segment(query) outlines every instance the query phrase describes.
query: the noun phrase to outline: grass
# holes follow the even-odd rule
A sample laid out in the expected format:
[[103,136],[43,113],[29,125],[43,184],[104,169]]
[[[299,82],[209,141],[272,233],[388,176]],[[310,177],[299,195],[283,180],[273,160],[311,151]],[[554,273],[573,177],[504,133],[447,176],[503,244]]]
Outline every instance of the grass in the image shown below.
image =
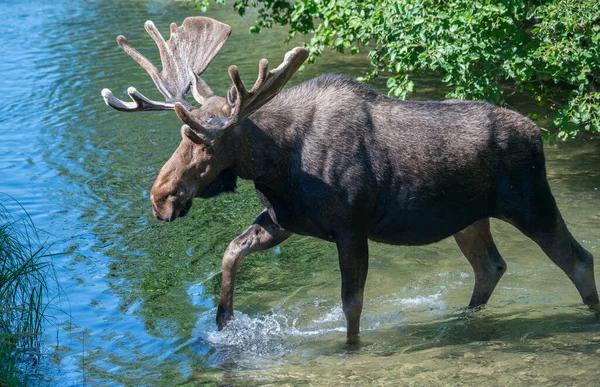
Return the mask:
[[49,285],[56,283],[47,249],[40,240],[37,230],[28,214],[18,202],[8,195],[0,194],[0,387],[19,386],[27,383],[34,373],[33,367],[39,360],[45,309],[48,303],[48,295]]

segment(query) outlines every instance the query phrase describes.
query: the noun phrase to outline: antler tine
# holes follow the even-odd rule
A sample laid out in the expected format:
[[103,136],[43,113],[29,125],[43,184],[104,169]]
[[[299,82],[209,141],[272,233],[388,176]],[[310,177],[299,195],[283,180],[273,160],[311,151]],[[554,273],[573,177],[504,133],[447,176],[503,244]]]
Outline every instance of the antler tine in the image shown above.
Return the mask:
[[204,104],[204,100],[214,95],[213,91],[210,88],[204,80],[190,69],[189,70],[192,83],[191,89],[194,99],[202,105]]
[[174,106],[174,109],[177,115],[185,124],[193,129],[196,133],[209,140],[212,140],[218,137],[222,134],[222,128],[228,125],[230,118],[215,118],[215,125],[209,122],[205,125],[201,125],[193,116],[189,110],[184,107],[181,103],[177,102]]
[[185,123],[181,128],[182,133],[187,137],[197,144],[201,144],[205,142],[205,138],[202,137],[205,137],[199,134],[187,125]]
[[[126,112],[147,111],[151,111],[170,110],[174,109],[174,104],[168,102],[152,101],[139,92],[134,87],[130,87],[127,91],[133,102],[126,102],[114,97],[113,93],[108,89],[103,89],[101,93],[106,104],[117,110]],[[189,103],[185,102],[188,110],[190,107]]]
[[228,38],[231,32],[231,26],[206,17],[191,17],[184,20],[180,28],[171,23],[171,40],[167,43],[174,42],[168,46],[182,59],[182,65],[176,68],[177,72],[174,76],[179,78],[188,88],[192,85],[192,92],[196,100],[202,104],[205,99],[213,95],[210,87],[199,77],[212,61]]
[[189,110],[191,107],[184,98],[192,85],[194,98],[200,103],[213,94],[207,84],[199,77],[217,54],[229,36],[231,28],[227,25],[206,17],[192,17],[184,20],[180,28],[173,22],[170,27],[171,36],[166,42],[152,21],[146,21],[145,29],[155,42],[159,50],[162,64],[162,72],[137,50],[130,45],[126,38],[121,35],[116,39],[119,46],[143,68],[148,72],[158,89],[165,98],[167,102],[158,102],[150,100],[131,87],[128,92],[133,102],[125,102],[117,98],[107,89],[102,90],[102,95],[106,103],[117,110],[129,112],[149,110],[173,110],[176,103],[180,103],[182,107]]
[[122,35],[117,36],[117,42],[120,47],[143,68],[151,77],[157,87],[161,93],[167,100],[173,97],[167,87],[158,69],[144,56],[137,50],[131,46],[127,39]]
[[228,99],[234,107],[232,119],[237,122],[257,110],[275,97],[291,77],[301,66],[308,56],[308,51],[302,47],[297,47],[285,54],[284,61],[275,69],[268,72],[268,63],[266,59],[262,59],[259,63],[259,73],[256,81],[250,92],[247,91],[239,74],[239,69],[235,66],[230,66],[229,71],[229,75],[233,84],[230,90]]
[[261,87],[267,78],[269,74],[268,73],[268,63],[267,59],[262,58],[259,62],[259,73],[256,81],[254,85],[250,91],[250,93],[253,93]]
[[[162,74],[174,75],[172,73],[177,71],[177,65],[174,60],[176,60],[167,43],[152,21],[148,20],[144,25],[145,29],[147,32],[155,42],[159,51],[162,65]],[[167,100],[175,98],[184,99],[186,94],[180,95],[173,95],[171,88],[164,84],[164,92],[158,84],[156,85]],[[159,73],[157,74],[161,81],[164,79]],[[169,79],[165,79],[164,82],[168,84]]]
[[[103,89],[101,93],[106,104],[120,111],[129,112],[167,110],[173,110],[174,103],[153,101],[144,96],[134,88],[130,86],[128,93],[133,102],[125,102],[115,97],[109,89]],[[158,89],[168,100],[172,97],[163,80],[157,68],[144,56],[140,52],[133,48],[123,35],[119,35],[117,38],[118,45],[145,70],[150,75]]]
[[232,96],[231,93],[231,89],[229,90],[228,95],[228,99],[230,103],[234,105],[234,111],[239,112],[241,105],[242,101],[246,100],[248,96],[248,93],[242,80],[239,73],[239,69],[235,65],[231,65],[228,70],[228,73],[232,81],[232,87],[235,92]]
[[[159,50],[160,55],[163,68],[162,73],[170,84],[169,86],[176,94],[170,97],[171,99],[184,100],[192,82],[196,75],[192,69],[193,64],[187,63],[194,60],[194,52],[186,49],[180,50],[178,45],[184,45],[188,43],[186,34],[187,30],[183,24],[180,30],[174,22],[170,24],[171,37],[167,43],[152,21],[145,22],[145,29],[155,42]],[[204,71],[204,68],[197,69],[200,73]],[[209,91],[211,89],[206,85]],[[201,103],[203,102],[197,99]]]

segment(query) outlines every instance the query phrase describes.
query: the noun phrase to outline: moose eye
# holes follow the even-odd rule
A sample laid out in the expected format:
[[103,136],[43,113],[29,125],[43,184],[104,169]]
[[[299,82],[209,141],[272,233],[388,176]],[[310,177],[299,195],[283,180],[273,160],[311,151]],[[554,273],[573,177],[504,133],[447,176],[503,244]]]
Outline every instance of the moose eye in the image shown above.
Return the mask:
[[222,117],[210,116],[210,117],[206,119],[206,123],[214,125],[217,125],[222,127],[228,125],[231,119],[230,117]]

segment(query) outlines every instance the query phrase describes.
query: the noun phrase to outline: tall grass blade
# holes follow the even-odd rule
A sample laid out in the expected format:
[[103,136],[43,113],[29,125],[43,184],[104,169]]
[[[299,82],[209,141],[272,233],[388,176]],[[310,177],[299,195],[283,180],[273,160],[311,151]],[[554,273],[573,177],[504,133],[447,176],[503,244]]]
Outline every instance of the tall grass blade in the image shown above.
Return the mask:
[[40,240],[37,230],[28,214],[18,202],[8,195],[0,194],[0,387],[23,385],[26,381],[28,373],[25,369],[25,365],[35,363],[40,353],[41,339],[44,317],[43,313],[49,297],[49,284],[56,284],[46,246]]

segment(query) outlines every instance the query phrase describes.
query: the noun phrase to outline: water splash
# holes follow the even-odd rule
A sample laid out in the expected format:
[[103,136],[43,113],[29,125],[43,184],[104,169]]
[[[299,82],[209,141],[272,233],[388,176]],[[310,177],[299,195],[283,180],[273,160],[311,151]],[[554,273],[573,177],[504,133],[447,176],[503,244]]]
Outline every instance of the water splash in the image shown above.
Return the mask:
[[[221,331],[217,330],[215,323],[216,307],[200,313],[193,335],[200,338],[201,348],[209,348],[212,353],[210,363],[214,366],[234,363],[239,367],[259,368],[264,361],[275,361],[291,355],[298,355],[299,351],[314,339],[327,341],[329,335],[333,341],[340,341],[347,328],[340,301],[320,298],[315,298],[306,303],[299,304],[291,307],[284,302],[266,313],[253,316],[237,311],[227,327]],[[428,320],[438,318],[439,314],[450,312],[444,301],[444,292],[457,284],[451,279],[439,281],[437,291],[426,295],[403,294],[400,298],[397,293],[384,299],[367,300],[361,324],[362,332],[374,331],[383,327],[404,327],[403,309],[419,309],[423,319]],[[312,313],[316,309],[319,314],[313,318],[307,318],[308,310]]]
[[445,302],[441,298],[442,295],[440,291],[436,293],[425,296],[408,297],[404,298],[394,299],[390,300],[390,303],[394,305],[401,306],[409,308],[414,307],[420,307],[425,306],[431,308],[442,308],[445,306]]

